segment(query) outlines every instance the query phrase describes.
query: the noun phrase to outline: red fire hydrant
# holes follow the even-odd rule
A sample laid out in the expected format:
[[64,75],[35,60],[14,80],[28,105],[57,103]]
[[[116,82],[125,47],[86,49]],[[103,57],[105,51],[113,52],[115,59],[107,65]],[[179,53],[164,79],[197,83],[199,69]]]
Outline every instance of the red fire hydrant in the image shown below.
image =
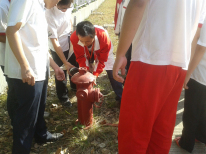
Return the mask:
[[[83,125],[87,126],[91,126],[93,122],[93,103],[95,107],[100,108],[102,104],[102,100],[103,96],[101,93],[99,88],[93,88],[93,86],[95,83],[95,78],[91,73],[87,72],[87,69],[83,67],[81,67],[80,69],[79,67],[79,72],[73,75],[71,79],[73,83],[75,83],[77,88],[76,97],[77,95],[78,109],[78,121]],[[100,104],[99,106],[94,103],[96,102],[100,102]]]

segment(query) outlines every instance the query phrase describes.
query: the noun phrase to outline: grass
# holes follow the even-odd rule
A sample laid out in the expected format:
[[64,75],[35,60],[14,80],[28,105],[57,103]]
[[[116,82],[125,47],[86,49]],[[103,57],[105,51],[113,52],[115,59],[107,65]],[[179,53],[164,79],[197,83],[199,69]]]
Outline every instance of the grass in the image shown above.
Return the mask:
[[[69,83],[68,81],[69,96],[71,101],[73,105],[71,108],[67,107],[62,107],[56,95],[54,77],[52,76],[49,81],[48,89],[46,111],[50,112],[49,117],[45,118],[49,132],[64,132],[65,134],[63,138],[56,142],[47,144],[40,146],[33,144],[31,151],[31,154],[55,154],[57,151],[57,154],[61,151],[65,153],[74,154],[99,154],[103,153],[112,154],[116,154],[118,150],[117,131],[118,131],[117,127],[105,126],[101,123],[111,123],[118,124],[119,110],[118,106],[115,101],[115,96],[105,71],[97,78],[97,88],[99,88],[104,96],[104,102],[100,110],[94,107],[93,111],[94,121],[93,127],[87,130],[82,129],[82,125],[76,125],[75,122],[78,117],[77,104],[77,99],[74,92],[70,89]],[[6,94],[0,95],[0,154],[10,154],[12,146],[12,134],[10,134],[10,121],[6,112]],[[113,24],[114,15],[116,0],[105,0],[99,8],[94,12],[101,12],[104,14],[92,14],[87,20],[91,21],[93,24],[102,26],[105,24]],[[114,28],[107,28],[111,39],[114,46],[114,55],[118,41],[118,37],[114,33]],[[56,104],[55,108],[53,104]]]
[[[105,0],[100,7],[96,10],[93,12],[98,12],[103,14],[93,14],[89,16],[89,18],[85,19],[91,22],[96,25],[103,26],[105,24],[113,24],[114,22],[114,17],[116,4],[116,0]],[[114,33],[114,29],[113,27],[109,27],[108,29],[107,27],[107,30],[109,34],[109,35],[114,47],[114,55],[116,52],[118,41],[118,35],[117,37]]]

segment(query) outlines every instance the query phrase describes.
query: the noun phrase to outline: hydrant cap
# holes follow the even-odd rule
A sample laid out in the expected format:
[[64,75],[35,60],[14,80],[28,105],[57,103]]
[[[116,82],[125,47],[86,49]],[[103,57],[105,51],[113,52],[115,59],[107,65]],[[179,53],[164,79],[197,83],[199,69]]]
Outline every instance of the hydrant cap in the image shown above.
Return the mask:
[[71,79],[73,83],[77,84],[82,83],[90,83],[95,81],[95,79],[94,75],[89,72],[87,72],[87,69],[83,67],[80,67],[79,70],[79,72],[73,75]]

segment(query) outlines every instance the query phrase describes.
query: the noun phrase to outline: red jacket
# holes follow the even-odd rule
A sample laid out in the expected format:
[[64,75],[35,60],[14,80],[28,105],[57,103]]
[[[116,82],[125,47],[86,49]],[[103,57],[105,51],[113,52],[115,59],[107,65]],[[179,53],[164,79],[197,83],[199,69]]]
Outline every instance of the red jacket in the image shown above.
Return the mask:
[[[95,37],[94,54],[94,58],[96,63],[96,67],[93,73],[93,75],[98,76],[103,70],[105,66],[104,62],[105,63],[108,60],[109,52],[111,48],[111,43],[110,39],[105,30],[101,27],[95,27],[95,33],[96,33]],[[76,30],[71,36],[70,40],[73,46],[74,53],[76,57],[76,61],[77,61],[80,67],[87,67],[88,71],[89,69],[89,64],[88,59],[89,56],[86,51],[86,47],[80,42],[77,35],[76,34]]]

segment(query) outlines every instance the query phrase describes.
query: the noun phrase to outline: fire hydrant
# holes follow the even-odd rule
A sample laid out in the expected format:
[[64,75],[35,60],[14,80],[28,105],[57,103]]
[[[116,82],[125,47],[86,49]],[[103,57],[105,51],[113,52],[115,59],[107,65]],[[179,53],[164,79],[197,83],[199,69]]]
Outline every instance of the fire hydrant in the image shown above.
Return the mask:
[[[89,127],[92,125],[93,121],[93,103],[95,107],[100,108],[102,104],[102,100],[103,96],[101,93],[99,88],[93,88],[93,86],[95,83],[95,78],[91,73],[87,72],[87,69],[83,67],[79,67],[79,72],[74,74],[71,79],[73,83],[75,83],[77,88],[76,97],[77,95],[78,109],[78,120],[81,124],[87,126],[85,127]],[[96,102],[100,102],[100,104],[99,106],[94,103]]]

